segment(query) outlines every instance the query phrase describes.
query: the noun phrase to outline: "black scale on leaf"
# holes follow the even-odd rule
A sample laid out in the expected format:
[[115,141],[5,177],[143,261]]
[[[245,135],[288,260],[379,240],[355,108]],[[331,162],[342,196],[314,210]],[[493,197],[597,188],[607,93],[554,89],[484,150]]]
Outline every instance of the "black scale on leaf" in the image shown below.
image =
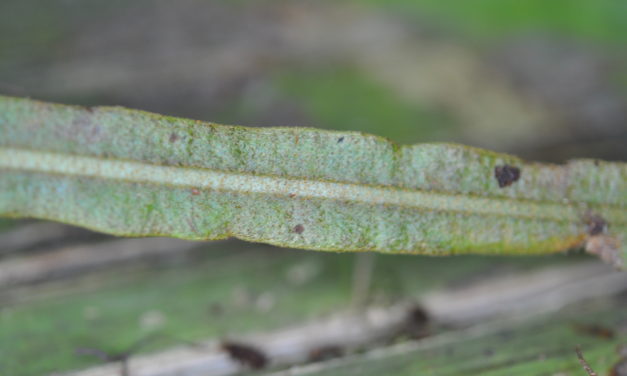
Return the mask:
[[521,174],[520,169],[517,167],[505,164],[506,165],[500,165],[495,167],[494,171],[494,175],[497,181],[500,188],[503,188],[511,185],[519,179]]
[[221,345],[221,348],[234,360],[253,369],[262,369],[268,364],[268,360],[265,354],[258,349],[246,344],[228,342]]

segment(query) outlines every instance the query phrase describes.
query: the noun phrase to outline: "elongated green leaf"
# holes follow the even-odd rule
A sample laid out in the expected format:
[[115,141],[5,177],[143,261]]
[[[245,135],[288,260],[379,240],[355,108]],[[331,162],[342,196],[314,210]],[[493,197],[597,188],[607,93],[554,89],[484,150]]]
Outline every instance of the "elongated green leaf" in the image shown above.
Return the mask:
[[441,144],[397,145],[378,137],[357,133],[347,133],[298,128],[252,128],[217,125],[113,107],[82,108],[0,96],[0,215],[43,218],[66,222],[118,235],[129,236],[161,235],[192,239],[217,239],[230,236],[291,247],[321,250],[400,252],[433,254],[470,253],[512,254],[557,252],[581,245],[618,265],[627,252],[624,247],[627,230],[627,165],[580,159],[561,166],[526,163],[515,157],[457,145]]

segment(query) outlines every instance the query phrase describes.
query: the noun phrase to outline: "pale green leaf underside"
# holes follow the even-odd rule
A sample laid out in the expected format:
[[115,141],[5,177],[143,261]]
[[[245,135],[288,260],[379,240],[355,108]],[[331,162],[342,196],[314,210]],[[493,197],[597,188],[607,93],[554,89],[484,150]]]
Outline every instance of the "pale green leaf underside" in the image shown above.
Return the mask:
[[[375,136],[300,128],[250,128],[219,125],[118,108],[81,108],[0,96],[0,215],[54,219],[118,235],[133,236],[161,235],[192,239],[216,239],[230,236],[291,247],[324,250],[399,252],[439,254],[458,253],[544,253],[561,251],[597,238],[620,249],[627,232],[627,165],[581,159],[561,166],[526,163],[512,156],[456,145],[434,144],[399,146]],[[495,177],[495,167],[507,165],[520,169],[520,178],[501,188]],[[591,233],[590,216],[606,221],[608,229]]]

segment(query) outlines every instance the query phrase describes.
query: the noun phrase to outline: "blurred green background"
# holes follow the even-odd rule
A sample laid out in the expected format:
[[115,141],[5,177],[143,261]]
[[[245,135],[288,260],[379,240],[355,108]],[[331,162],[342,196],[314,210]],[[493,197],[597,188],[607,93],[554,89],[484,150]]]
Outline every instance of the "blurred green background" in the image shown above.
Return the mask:
[[385,136],[398,142],[455,141],[542,160],[559,161],[579,156],[624,160],[627,135],[627,4],[621,0],[542,0],[412,1],[231,1],[62,1],[4,0],[0,5],[0,92],[54,101],[92,105],[122,105],[156,112],[223,123],[256,126],[310,126],[346,130],[359,130]]
[[[421,142],[458,142],[544,161],[561,162],[575,157],[627,160],[627,2],[623,0],[476,0],[472,1],[398,0],[296,1],[264,0],[248,1],[1,0],[0,5],[0,93],[71,104],[116,105],[220,123],[253,126],[305,126],[379,134],[402,144]],[[44,280],[31,289],[0,285],[0,375],[41,375],[99,364],[98,359],[76,356],[75,348],[94,347],[113,352],[122,351],[149,333],[141,318],[155,311],[164,318],[159,340],[146,347],[156,349],[192,340],[294,324],[345,308],[351,300],[351,274],[354,256],[280,250],[238,242],[208,244],[201,252],[126,269],[115,268],[61,285]],[[372,289],[381,303],[409,297],[417,299],[430,288],[451,284],[453,280],[494,270],[521,270],[563,262],[562,258],[493,259],[478,257],[447,259],[379,255]],[[27,253],[10,247],[0,239],[1,263],[57,251],[59,244],[30,247]],[[551,363],[552,370],[580,371],[568,352]],[[591,355],[608,363],[615,342],[603,342]],[[310,270],[305,285],[289,282],[290,270]],[[268,290],[273,299],[272,314],[255,304]],[[533,363],[519,374],[553,374]],[[24,224],[5,221],[0,226],[6,233]],[[560,333],[559,345],[579,340]]]

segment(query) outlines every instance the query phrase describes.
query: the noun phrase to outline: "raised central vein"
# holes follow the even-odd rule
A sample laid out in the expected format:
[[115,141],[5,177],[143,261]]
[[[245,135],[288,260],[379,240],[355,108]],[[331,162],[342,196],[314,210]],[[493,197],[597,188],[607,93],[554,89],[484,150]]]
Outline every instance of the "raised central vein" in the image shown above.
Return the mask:
[[402,189],[394,187],[384,187],[275,176],[262,176],[246,173],[228,172],[196,168],[156,165],[144,163],[11,148],[0,148],[0,168],[5,169],[105,179],[110,179],[142,183],[183,187],[247,194],[263,194],[296,198],[314,198],[363,203],[373,205],[387,205],[428,210],[463,212],[474,214],[537,218],[558,221],[570,221],[578,219],[576,211],[571,205],[551,203],[538,203],[500,198],[473,197],[435,192]]

